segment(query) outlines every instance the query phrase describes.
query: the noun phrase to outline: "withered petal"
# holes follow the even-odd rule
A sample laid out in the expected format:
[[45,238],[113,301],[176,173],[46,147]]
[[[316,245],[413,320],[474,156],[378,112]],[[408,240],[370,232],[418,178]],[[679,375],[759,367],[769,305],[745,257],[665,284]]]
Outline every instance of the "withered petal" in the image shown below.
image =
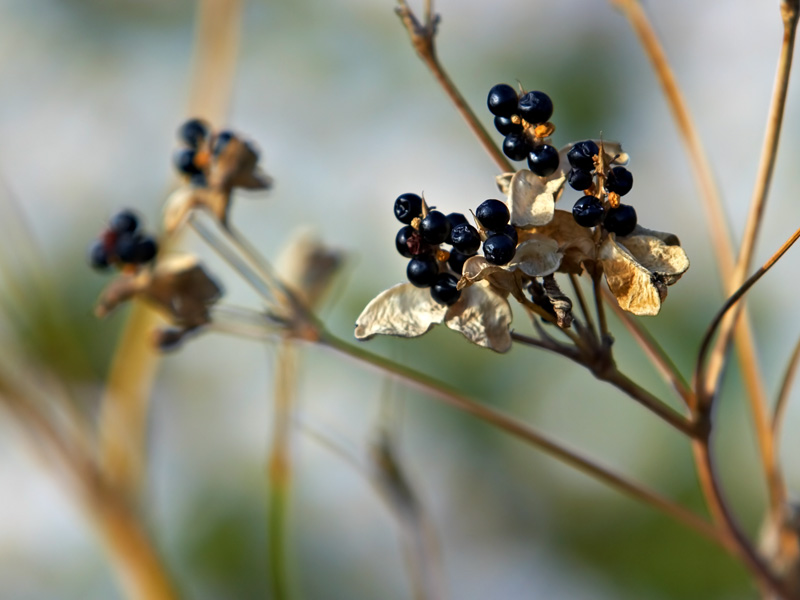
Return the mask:
[[226,143],[222,150],[212,163],[208,178],[209,187],[229,193],[235,187],[250,189],[261,189],[268,188],[272,181],[257,169],[258,155],[250,145],[237,137],[233,137],[230,141]]
[[203,325],[210,321],[209,309],[222,295],[222,289],[209,275],[196,257],[189,255],[174,255],[159,261],[150,276],[148,284],[139,291],[140,295],[168,314],[176,324],[188,327]]
[[571,212],[560,210],[555,210],[552,221],[546,225],[520,232],[520,241],[536,235],[541,235],[553,239],[558,243],[558,248],[563,256],[559,270],[563,272],[581,274],[581,262],[595,260],[596,256],[595,242],[591,230],[580,226],[575,221]]
[[442,322],[448,307],[433,300],[429,289],[416,287],[409,283],[396,285],[381,293],[366,306],[356,321],[355,338],[360,339],[368,339],[378,334],[405,337],[415,337],[423,335],[434,325]]
[[541,226],[549,223],[553,216],[555,202],[561,194],[566,177],[565,171],[559,171],[546,178],[539,177],[530,171],[523,169],[514,174],[510,182],[508,202],[511,215],[511,224],[517,227]]
[[499,190],[503,195],[508,196],[510,187],[511,181],[515,173],[504,173],[496,176],[496,183]]
[[490,281],[492,285],[508,294],[509,293],[513,294],[517,293],[519,285],[513,271],[504,266],[496,265],[489,263],[484,256],[477,255],[466,260],[462,269],[462,277],[457,286],[458,289],[463,289],[483,280]]
[[497,293],[488,282],[482,281],[463,290],[461,298],[446,311],[445,324],[451,329],[458,331],[470,341],[480,346],[488,348],[500,353],[506,352],[511,348],[512,342],[509,328],[512,320],[512,313],[509,303],[503,295]]
[[616,240],[618,244],[622,246],[634,257],[636,261],[649,271],[657,275],[667,285],[673,285],[691,265],[683,248],[678,245],[669,245],[660,238],[648,235],[630,235],[625,237],[621,237]]
[[612,238],[608,237],[600,247],[599,256],[609,288],[616,298],[621,308],[636,315],[642,316],[658,314],[661,308],[662,294],[666,288],[661,289],[654,282],[654,275],[635,260],[624,247],[618,246]]
[[561,263],[562,255],[557,241],[542,235],[532,235],[517,246],[515,255],[507,268],[517,268],[530,277],[539,277],[552,274],[557,271]]
[[343,261],[342,253],[322,244],[318,233],[306,229],[295,234],[283,249],[276,263],[276,269],[278,277],[297,297],[305,306],[312,308],[316,306],[329,288]]
[[633,231],[627,236],[618,236],[618,241],[624,242],[627,239],[634,236],[650,236],[658,238],[666,244],[670,246],[680,245],[680,240],[675,234],[653,230],[645,228],[638,224],[637,224]]

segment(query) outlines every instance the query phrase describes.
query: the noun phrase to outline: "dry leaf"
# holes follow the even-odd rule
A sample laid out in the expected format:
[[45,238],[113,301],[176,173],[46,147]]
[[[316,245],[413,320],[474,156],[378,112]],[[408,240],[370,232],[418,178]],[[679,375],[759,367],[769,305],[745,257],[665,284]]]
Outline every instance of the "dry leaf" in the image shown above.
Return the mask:
[[667,285],[673,285],[689,267],[689,261],[684,249],[677,245],[669,245],[657,237],[646,235],[632,235],[618,238],[617,243],[623,246],[635,259],[641,265],[655,275]]
[[562,191],[566,176],[564,170],[558,171],[547,178],[540,177],[528,170],[523,169],[514,174],[510,183],[508,203],[511,215],[511,224],[517,227],[541,226],[549,223],[553,216],[555,203]]
[[657,285],[651,272],[637,262],[627,250],[620,246],[609,236],[601,246],[599,256],[610,289],[623,309],[639,316],[650,315],[656,315],[660,310],[662,299],[662,294],[666,295],[666,287]]
[[448,307],[433,300],[428,288],[418,288],[409,283],[396,285],[380,294],[367,305],[356,321],[355,337],[359,339],[368,339],[378,334],[391,335],[403,337],[416,337],[424,334],[434,325],[442,322]]
[[473,343],[501,353],[506,352],[511,348],[512,343],[509,327],[512,320],[512,313],[508,301],[494,290],[488,282],[484,281],[463,289],[461,299],[448,309],[445,319],[445,324],[451,329],[458,331]]

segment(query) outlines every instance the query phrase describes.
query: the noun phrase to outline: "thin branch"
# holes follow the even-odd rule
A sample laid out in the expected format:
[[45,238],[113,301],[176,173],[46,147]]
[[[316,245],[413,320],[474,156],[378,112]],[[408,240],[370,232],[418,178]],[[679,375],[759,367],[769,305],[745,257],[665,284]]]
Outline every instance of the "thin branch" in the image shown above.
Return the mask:
[[433,15],[432,0],[426,0],[425,7],[425,24],[421,24],[408,6],[405,0],[398,0],[399,7],[395,10],[409,34],[413,46],[419,56],[429,69],[478,139],[502,172],[512,172],[516,170],[502,152],[478,119],[466,101],[442,67],[437,58],[435,48],[435,42],[436,28],[439,20],[438,15]]
[[800,339],[798,339],[784,373],[777,401],[776,401],[771,425],[772,433],[776,442],[780,439],[780,436],[786,408],[791,390],[800,360]]
[[581,312],[585,319],[588,330],[594,334],[597,330],[587,304],[577,276],[571,273],[570,272],[569,277],[579,305]]
[[541,433],[514,419],[489,407],[477,403],[456,392],[435,379],[389,360],[362,350],[327,333],[323,333],[319,343],[338,352],[358,360],[394,377],[492,425],[551,455],[555,458],[621,492],[656,508],[722,546],[726,547],[720,533],[704,519],[674,502],[643,486],[615,473],[607,468],[565,447]]

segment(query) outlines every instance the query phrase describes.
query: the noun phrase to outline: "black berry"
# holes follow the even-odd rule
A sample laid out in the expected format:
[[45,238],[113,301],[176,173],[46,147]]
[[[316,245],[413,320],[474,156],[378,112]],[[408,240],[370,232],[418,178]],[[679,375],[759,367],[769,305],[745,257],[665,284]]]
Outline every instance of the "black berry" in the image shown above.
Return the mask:
[[573,207],[573,216],[577,224],[583,227],[593,227],[600,224],[603,220],[604,214],[604,209],[602,203],[596,197],[587,195],[578,200]]
[[409,261],[407,268],[407,278],[412,284],[418,287],[430,287],[436,282],[439,272],[438,263],[433,257],[425,256],[426,257],[414,258]]
[[118,234],[135,232],[139,225],[139,220],[135,213],[129,210],[123,210],[112,217],[109,222],[109,226],[110,230]]
[[512,160],[516,161],[520,161],[525,159],[530,150],[530,144],[522,133],[511,133],[506,136],[503,143],[503,151],[506,156]]
[[[410,258],[414,256],[416,252],[412,252],[409,242],[410,242],[418,248],[419,246],[419,236],[415,229],[409,225],[406,225],[397,232],[396,239],[396,248],[399,253],[406,258]],[[413,242],[416,238],[416,244]]]
[[178,130],[178,139],[193,149],[197,149],[203,141],[208,136],[208,129],[205,123],[199,119],[192,119],[185,122]]
[[616,208],[609,209],[604,221],[604,225],[605,229],[620,236],[625,236],[631,233],[637,225],[637,217],[635,209],[629,205],[621,204]]
[[493,235],[502,234],[507,236],[512,239],[515,245],[518,243],[518,234],[516,228],[509,224],[497,231],[489,231],[486,235],[487,239]]
[[599,148],[595,142],[591,140],[576,143],[568,152],[567,157],[569,162],[572,167],[579,169],[590,171],[594,170],[594,165],[593,156],[599,154]]
[[518,100],[517,92],[510,86],[506,84],[497,84],[490,90],[487,101],[487,106],[492,114],[500,116],[509,116],[516,111]]
[[547,122],[553,114],[553,105],[549,96],[543,92],[537,91],[530,91],[519,98],[518,110],[521,117],[529,123],[534,124],[538,124]]
[[455,228],[458,225],[463,224],[469,222],[465,215],[461,213],[454,212],[447,215],[447,220],[451,223],[451,228]]
[[570,186],[575,190],[582,191],[591,187],[593,180],[593,172],[586,170],[573,168],[569,171],[567,179]]
[[174,164],[178,171],[189,176],[193,176],[202,173],[195,163],[196,153],[194,149],[183,149],[176,152],[173,157]]
[[487,261],[493,264],[500,265],[507,264],[513,257],[515,253],[516,245],[512,239],[506,235],[502,234],[497,234],[490,237],[484,242],[483,251],[485,257]]
[[544,177],[550,175],[558,168],[559,162],[558,152],[552,145],[543,144],[533,148],[528,156],[527,162],[530,170],[537,175]]
[[516,123],[512,121],[511,117],[501,116],[496,116],[494,119],[494,124],[497,131],[503,135],[507,135],[511,133],[521,133],[523,129],[522,123]]
[[422,220],[419,227],[419,231],[422,238],[426,243],[437,245],[446,241],[451,231],[451,227],[450,223],[445,215],[439,211],[434,210],[429,212]]
[[621,196],[625,195],[632,189],[633,181],[632,174],[626,168],[617,166],[610,170],[605,181],[605,186],[608,192],[614,192]]
[[448,265],[457,275],[461,275],[463,270],[463,266],[467,259],[475,254],[470,255],[461,253],[456,250],[452,250],[448,259]]
[[494,231],[502,229],[509,222],[510,216],[509,210],[505,203],[495,199],[489,199],[480,204],[477,208],[475,213],[478,220],[485,229]]
[[476,253],[480,247],[481,239],[477,229],[468,223],[462,223],[451,230],[451,243],[456,251],[469,255]]
[[158,249],[156,241],[150,237],[145,237],[138,242],[135,249],[135,261],[137,264],[141,264],[149,262],[155,258]]
[[453,275],[448,273],[441,273],[438,277],[431,289],[431,297],[438,302],[449,306],[455,303],[461,297],[461,290],[456,289],[459,279]]
[[235,138],[235,133],[226,130],[221,132],[215,136],[214,141],[212,147],[212,154],[216,157],[220,154],[231,140]]
[[405,224],[410,224],[414,218],[421,216],[422,208],[422,198],[416,194],[410,193],[406,193],[399,196],[396,200],[394,206],[394,214],[399,221]]
[[141,236],[133,234],[122,234],[117,239],[114,248],[114,252],[119,260],[119,262],[132,264],[138,262],[136,261],[137,253],[137,247],[141,240]]
[[89,263],[92,268],[100,270],[107,269],[109,266],[109,257],[104,244],[102,240],[97,240],[90,246],[88,255]]

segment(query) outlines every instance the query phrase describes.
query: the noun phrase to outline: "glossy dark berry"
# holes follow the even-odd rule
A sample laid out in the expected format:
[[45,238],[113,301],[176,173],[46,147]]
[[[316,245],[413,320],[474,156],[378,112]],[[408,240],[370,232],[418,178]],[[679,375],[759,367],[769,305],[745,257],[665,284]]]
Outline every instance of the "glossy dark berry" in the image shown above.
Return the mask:
[[575,144],[567,153],[567,157],[570,165],[574,168],[590,171],[594,170],[593,156],[599,154],[599,148],[595,142],[591,140],[586,140]]
[[503,151],[506,156],[512,160],[516,161],[520,161],[525,159],[530,150],[530,145],[528,141],[522,133],[511,133],[506,136],[503,143]]
[[512,239],[504,234],[497,234],[490,237],[484,242],[483,251],[485,257],[487,261],[493,264],[500,265],[507,264],[513,257],[515,253],[516,245]]
[[617,208],[609,209],[606,216],[603,224],[606,230],[621,236],[625,236],[631,233],[637,225],[637,217],[635,209],[631,205],[620,204]]
[[573,207],[573,216],[577,224],[583,227],[593,227],[600,224],[603,220],[605,211],[601,202],[596,197],[587,195],[578,200]]
[[410,224],[414,218],[421,216],[422,208],[422,198],[416,194],[410,193],[406,193],[399,196],[396,200],[394,206],[394,214],[399,221],[405,224]]
[[593,180],[593,172],[586,170],[573,168],[569,171],[567,179],[570,186],[575,190],[582,191],[591,187]]
[[495,199],[488,199],[481,203],[476,209],[475,214],[479,222],[485,229],[494,231],[502,229],[505,225],[509,223],[510,215],[509,210],[505,203]]
[[518,100],[517,92],[510,86],[506,84],[496,84],[490,91],[487,100],[487,106],[492,114],[500,116],[509,116],[516,111]]
[[496,116],[494,119],[494,124],[497,131],[503,135],[507,135],[513,133],[521,133],[523,129],[522,123],[516,123],[512,121],[511,117],[501,116]]
[[621,196],[625,195],[632,189],[633,181],[632,174],[625,167],[618,166],[610,170],[607,176],[605,183],[606,190],[610,192],[614,192]]
[[451,243],[458,252],[469,255],[476,253],[480,249],[481,239],[478,230],[468,223],[462,223],[451,230]]
[[457,275],[461,275],[463,270],[463,266],[467,259],[475,255],[462,254],[456,250],[452,250],[448,259],[448,265]]
[[459,279],[453,275],[448,273],[441,273],[434,284],[431,289],[431,295],[434,300],[438,302],[449,306],[455,303],[461,297],[461,290],[456,289]]
[[516,229],[512,225],[508,224],[501,229],[496,231],[491,231],[487,232],[486,237],[490,237],[494,235],[501,234],[505,235],[512,239],[515,245],[518,243],[518,234]]
[[558,151],[552,146],[547,144],[543,144],[534,147],[528,155],[527,161],[530,170],[537,175],[544,177],[549,175],[557,170],[559,163],[559,158]]
[[216,158],[220,154],[231,140],[235,138],[235,133],[226,130],[221,132],[215,136],[212,147],[212,153]]
[[439,211],[431,210],[422,220],[419,227],[419,231],[422,238],[426,243],[437,245],[446,241],[451,231],[451,227],[450,223],[445,215]]
[[538,124],[547,122],[553,114],[553,105],[549,96],[543,92],[537,91],[530,91],[520,97],[518,105],[518,111],[521,117],[529,123],[534,124]]
[[412,284],[418,287],[431,287],[436,281],[439,274],[439,270],[437,261],[433,257],[427,256],[410,259],[407,268],[407,278]]
[[177,170],[185,175],[192,176],[202,173],[195,163],[196,153],[194,149],[183,149],[176,152],[173,157],[174,164]]
[[88,256],[90,266],[95,269],[102,270],[109,268],[109,257],[104,244],[102,240],[97,240],[90,246]]
[[[406,225],[398,231],[395,242],[397,251],[403,256],[407,258],[413,257],[415,253],[412,250],[409,243],[410,242],[417,247],[419,246],[419,236],[415,229],[409,225]],[[416,238],[416,244],[413,243]]]
[[466,223],[470,223],[465,215],[461,213],[454,212],[447,215],[447,219],[451,225],[451,229],[456,227],[458,225]]
[[139,225],[139,220],[136,214],[129,210],[123,210],[111,217],[109,224],[109,229],[118,234],[135,232]]
[[189,147],[196,150],[208,135],[208,129],[205,123],[199,119],[190,119],[183,124],[179,129],[177,133],[178,139],[184,143]]

